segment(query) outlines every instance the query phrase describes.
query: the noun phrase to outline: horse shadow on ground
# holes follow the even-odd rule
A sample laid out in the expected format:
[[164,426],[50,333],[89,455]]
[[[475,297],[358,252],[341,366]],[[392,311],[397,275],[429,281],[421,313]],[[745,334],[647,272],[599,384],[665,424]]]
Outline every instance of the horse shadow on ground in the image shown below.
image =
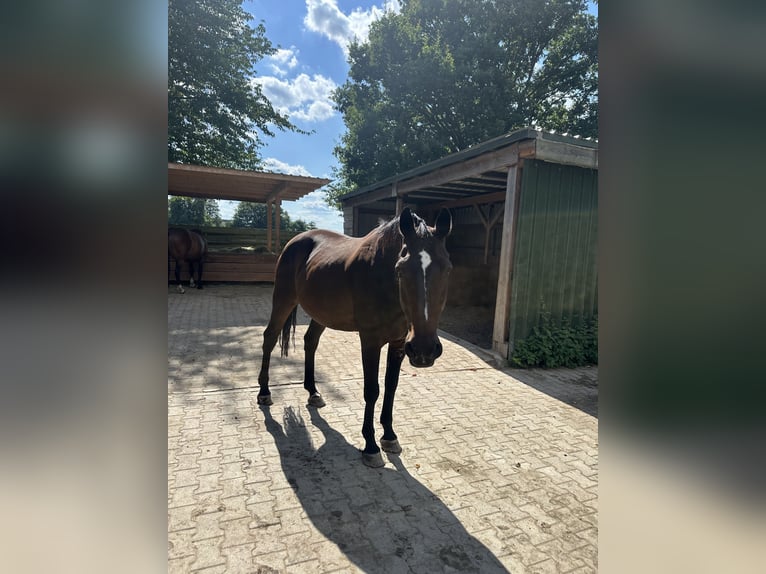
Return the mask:
[[368,468],[362,464],[360,451],[328,424],[315,408],[308,407],[312,424],[322,433],[326,442],[318,448],[314,447],[309,430],[299,412],[291,407],[285,407],[282,424],[273,418],[270,407],[263,407],[266,428],[276,443],[284,474],[312,524],[329,540],[334,543],[355,566],[368,573],[417,572],[509,572],[490,550],[465,530],[459,520],[439,498],[409,473],[399,456],[388,454],[389,459],[396,467]]

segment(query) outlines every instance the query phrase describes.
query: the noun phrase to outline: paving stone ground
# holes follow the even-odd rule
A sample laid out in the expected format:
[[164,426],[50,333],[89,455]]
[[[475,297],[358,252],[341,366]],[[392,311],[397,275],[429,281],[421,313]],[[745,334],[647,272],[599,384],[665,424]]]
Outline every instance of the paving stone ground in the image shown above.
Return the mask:
[[307,394],[302,387],[303,369],[302,337],[309,320],[300,314],[295,349],[288,358],[272,357],[271,372],[273,407],[258,407],[256,399],[263,330],[271,309],[271,285],[211,285],[202,290],[190,289],[183,296],[168,290],[168,572],[199,572],[287,573],[320,572],[424,573],[441,572],[583,573],[597,570],[597,524],[598,446],[596,409],[596,370],[542,371],[498,370],[483,360],[481,351],[448,335],[442,336],[444,354],[431,369],[416,369],[403,363],[394,411],[394,425],[403,449],[402,455],[385,455],[386,467],[372,470],[361,463],[363,400],[361,357],[357,334],[325,330],[316,357],[318,387],[328,403],[322,410],[306,406]]

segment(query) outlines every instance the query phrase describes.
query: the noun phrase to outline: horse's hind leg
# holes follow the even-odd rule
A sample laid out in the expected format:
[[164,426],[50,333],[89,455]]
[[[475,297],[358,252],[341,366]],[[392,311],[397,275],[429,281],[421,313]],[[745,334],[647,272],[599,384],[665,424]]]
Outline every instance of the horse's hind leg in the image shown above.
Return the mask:
[[[287,321],[290,321],[292,311],[296,308],[296,303],[284,300],[278,301],[275,295],[270,320],[264,332],[263,353],[261,369],[258,378],[260,389],[257,398],[258,404],[265,405],[269,405],[273,404],[268,384],[269,382],[269,370],[271,353],[276,345],[280,335],[285,327]],[[276,283],[275,285],[275,294],[278,293]]]
[[174,271],[177,287],[178,292],[182,294],[185,292],[182,285],[181,280],[181,274],[180,270],[181,264],[181,260],[177,259],[175,261],[175,269]]
[[189,284],[190,288],[194,288],[196,286],[194,277],[195,269],[195,263],[189,259],[188,263],[189,269],[190,282]]
[[305,366],[304,387],[309,393],[308,404],[317,408],[325,406],[325,402],[316,388],[315,377],[315,356],[320,338],[326,327],[312,319],[304,337],[305,349]]

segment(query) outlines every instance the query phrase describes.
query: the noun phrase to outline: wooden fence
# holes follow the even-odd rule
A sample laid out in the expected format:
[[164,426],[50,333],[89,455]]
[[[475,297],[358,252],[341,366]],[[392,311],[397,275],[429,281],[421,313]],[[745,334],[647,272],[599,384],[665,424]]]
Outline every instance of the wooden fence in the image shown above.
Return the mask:
[[[205,261],[203,271],[203,282],[213,281],[236,282],[273,282],[277,256],[272,254],[234,253],[229,254],[225,253],[209,252]],[[181,268],[181,280],[186,284],[189,280],[189,272],[187,264],[183,264]],[[171,260],[169,279],[174,280],[175,263]]]
[[[263,229],[229,228],[189,226],[178,225],[173,227],[200,229],[208,242],[208,254],[205,261],[203,273],[203,282],[211,281],[236,282],[273,282],[275,269],[279,253],[276,249],[275,235],[272,231],[272,252],[267,249],[267,231]],[[281,248],[297,233],[281,231],[280,236]],[[186,283],[190,280],[188,266],[184,264],[181,269],[181,280]],[[175,262],[169,261],[169,280],[174,280]]]

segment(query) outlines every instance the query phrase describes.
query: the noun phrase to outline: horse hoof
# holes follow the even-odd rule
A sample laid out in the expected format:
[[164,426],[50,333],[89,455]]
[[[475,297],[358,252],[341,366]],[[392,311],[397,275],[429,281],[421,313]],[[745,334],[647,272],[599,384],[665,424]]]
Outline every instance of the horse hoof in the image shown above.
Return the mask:
[[270,394],[266,395],[258,395],[257,398],[257,403],[260,405],[269,406],[273,405],[273,401]]
[[179,285],[177,289],[178,293],[182,294],[186,293],[185,292],[184,288]]
[[311,395],[308,400],[308,405],[318,408],[324,407],[326,403],[325,402],[321,395],[317,393],[318,394]]
[[389,453],[395,454],[399,454],[403,451],[399,443],[398,439],[389,440],[381,439],[380,444],[381,449]]
[[372,454],[362,452],[362,461],[366,466],[374,468],[378,468],[384,466],[385,462],[380,451]]

